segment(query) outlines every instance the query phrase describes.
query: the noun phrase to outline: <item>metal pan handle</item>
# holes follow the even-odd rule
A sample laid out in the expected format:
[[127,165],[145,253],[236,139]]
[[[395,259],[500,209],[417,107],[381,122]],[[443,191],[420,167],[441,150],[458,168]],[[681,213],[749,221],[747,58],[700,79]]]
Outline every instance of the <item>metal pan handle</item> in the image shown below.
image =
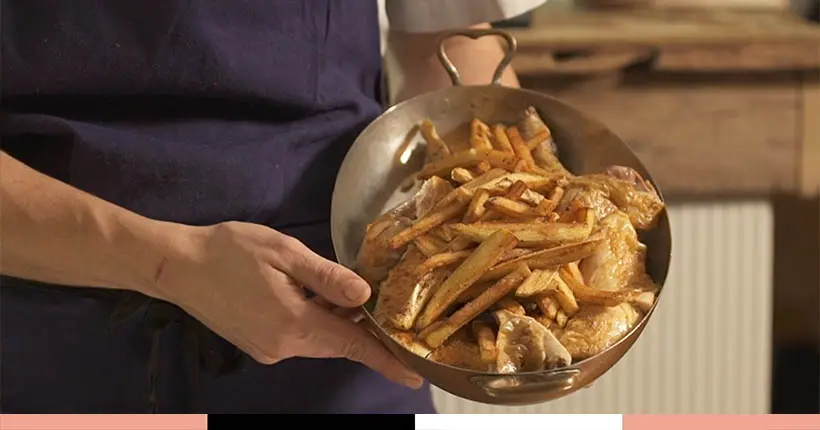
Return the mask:
[[503,38],[506,44],[504,57],[498,65],[494,73],[492,81],[492,85],[500,85],[503,73],[510,64],[517,49],[517,41],[513,36],[506,32],[495,29],[471,29],[448,32],[439,38],[438,43],[438,57],[449,76],[453,85],[458,86],[462,85],[460,74],[455,66],[446,54],[445,45],[446,40],[455,37],[461,36],[476,39],[487,36],[495,36]]
[[529,374],[502,376],[475,376],[471,378],[472,382],[480,387],[489,395],[493,397],[512,399],[516,397],[551,391],[559,392],[572,388],[581,372],[577,369],[565,369],[543,374]]

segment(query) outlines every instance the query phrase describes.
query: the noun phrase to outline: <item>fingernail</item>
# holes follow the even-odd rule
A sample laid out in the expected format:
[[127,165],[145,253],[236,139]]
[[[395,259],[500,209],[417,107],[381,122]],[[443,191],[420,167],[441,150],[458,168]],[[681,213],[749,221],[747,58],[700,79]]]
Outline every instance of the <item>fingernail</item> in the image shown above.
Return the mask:
[[365,301],[369,292],[367,289],[363,288],[359,285],[351,285],[344,290],[344,294],[346,299],[357,304]]
[[423,384],[423,380],[422,379],[414,378],[410,377],[412,378],[404,378],[400,380],[400,383],[412,389],[417,390],[421,388]]

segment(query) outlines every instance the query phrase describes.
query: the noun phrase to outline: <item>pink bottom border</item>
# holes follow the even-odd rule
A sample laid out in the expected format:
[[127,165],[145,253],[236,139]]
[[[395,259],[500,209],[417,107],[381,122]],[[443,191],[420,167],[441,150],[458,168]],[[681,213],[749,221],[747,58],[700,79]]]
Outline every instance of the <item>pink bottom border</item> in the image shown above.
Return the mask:
[[820,430],[820,415],[624,415],[623,420],[623,430]]
[[161,430],[207,430],[207,415],[111,415],[0,415],[0,429],[5,430]]

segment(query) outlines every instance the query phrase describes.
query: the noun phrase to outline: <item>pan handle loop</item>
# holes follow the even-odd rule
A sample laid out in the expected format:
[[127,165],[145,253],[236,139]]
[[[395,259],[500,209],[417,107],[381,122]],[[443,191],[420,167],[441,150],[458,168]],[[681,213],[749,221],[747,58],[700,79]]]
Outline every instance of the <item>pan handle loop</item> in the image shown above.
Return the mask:
[[439,38],[438,43],[438,57],[449,76],[453,85],[458,86],[462,85],[460,74],[455,66],[446,54],[445,45],[446,40],[454,37],[461,36],[476,39],[487,36],[495,36],[503,38],[506,44],[504,57],[498,65],[494,73],[492,81],[492,85],[500,85],[501,79],[504,71],[510,64],[517,49],[517,42],[515,38],[507,32],[496,29],[471,29],[448,32]]

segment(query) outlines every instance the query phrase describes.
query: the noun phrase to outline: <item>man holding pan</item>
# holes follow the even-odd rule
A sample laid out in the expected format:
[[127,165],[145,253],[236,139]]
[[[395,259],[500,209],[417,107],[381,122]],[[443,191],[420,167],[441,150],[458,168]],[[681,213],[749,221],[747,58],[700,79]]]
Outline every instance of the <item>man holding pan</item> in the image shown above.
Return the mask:
[[[370,288],[356,274],[334,263],[328,224],[330,195],[337,168],[356,134],[382,111],[381,76],[377,4],[374,0],[232,1],[201,0],[90,2],[84,1],[2,0],[2,209],[2,279],[0,319],[2,354],[0,405],[5,413],[223,412],[404,413],[434,412],[427,386],[373,338],[349,319],[350,310],[367,300]],[[385,0],[390,26],[387,61],[399,100],[451,84],[435,58],[436,32],[509,18],[544,3],[537,0]],[[503,53],[495,39],[453,39],[447,48],[467,84],[487,82]],[[517,86],[515,75],[507,73],[504,84]]]

